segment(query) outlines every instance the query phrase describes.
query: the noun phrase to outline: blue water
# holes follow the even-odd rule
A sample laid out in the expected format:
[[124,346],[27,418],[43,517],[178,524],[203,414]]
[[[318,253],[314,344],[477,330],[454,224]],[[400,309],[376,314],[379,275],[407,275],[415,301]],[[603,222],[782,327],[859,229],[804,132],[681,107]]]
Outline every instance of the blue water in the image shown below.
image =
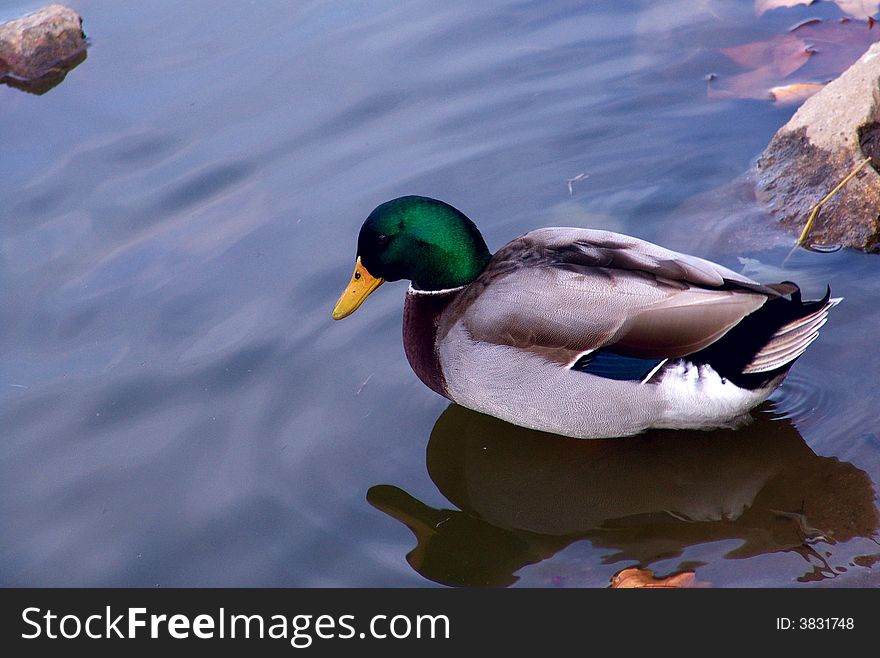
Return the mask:
[[[725,192],[793,111],[764,101],[708,98],[705,75],[736,72],[717,48],[772,37],[808,15],[837,16],[830,2],[756,17],[749,1],[579,2],[186,2],[114,3],[74,0],[90,40],[88,58],[42,97],[0,85],[0,585],[268,586],[423,586],[438,583],[604,587],[615,572],[638,563],[663,574],[689,567],[714,586],[876,585],[876,497],[880,444],[876,432],[877,256],[799,254],[780,272],[785,248],[719,239],[718,227],[736,220],[743,202]],[[694,450],[665,435],[593,447],[530,434],[453,408],[415,379],[402,353],[399,328],[404,284],[387,285],[346,322],[333,323],[329,312],[351,273],[357,230],[374,205],[404,193],[446,199],[474,218],[492,249],[535,226],[572,225],[619,230],[708,256],[756,277],[799,281],[808,295],[822,294],[826,281],[846,300],[771,403],[742,434],[694,437]],[[37,2],[0,2],[0,21],[39,7]],[[420,551],[406,561],[416,542],[406,524],[421,531]],[[444,532],[427,531],[430,523],[455,518]]]

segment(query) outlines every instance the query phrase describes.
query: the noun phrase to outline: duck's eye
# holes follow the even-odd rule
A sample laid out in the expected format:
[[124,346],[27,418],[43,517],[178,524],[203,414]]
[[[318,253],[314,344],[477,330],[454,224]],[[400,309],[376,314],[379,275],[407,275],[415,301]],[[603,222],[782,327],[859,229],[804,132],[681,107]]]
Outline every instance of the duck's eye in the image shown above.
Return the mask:
[[354,274],[354,279],[356,280],[360,280],[361,277],[361,273],[358,271],[357,270]]
[[379,234],[377,237],[377,242],[381,245],[385,245],[389,243],[390,238],[388,235],[384,234]]

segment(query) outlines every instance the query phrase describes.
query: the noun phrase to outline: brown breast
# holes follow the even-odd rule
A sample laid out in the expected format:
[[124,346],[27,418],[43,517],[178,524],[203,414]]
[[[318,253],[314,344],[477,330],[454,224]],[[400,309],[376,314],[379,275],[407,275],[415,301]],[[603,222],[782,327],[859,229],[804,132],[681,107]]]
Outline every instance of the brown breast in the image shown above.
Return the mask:
[[412,369],[422,382],[439,394],[448,397],[445,380],[440,366],[436,343],[439,319],[442,313],[457,296],[460,289],[454,289],[448,293],[430,294],[420,294],[411,290],[407,294],[404,307],[403,320],[403,340],[405,352]]

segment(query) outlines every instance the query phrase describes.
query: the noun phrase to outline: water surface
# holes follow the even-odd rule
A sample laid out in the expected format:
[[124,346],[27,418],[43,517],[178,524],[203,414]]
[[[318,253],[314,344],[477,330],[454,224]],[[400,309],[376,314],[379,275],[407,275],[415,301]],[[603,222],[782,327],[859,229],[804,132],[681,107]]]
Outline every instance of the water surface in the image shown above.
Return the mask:
[[[712,192],[736,180],[794,110],[763,101],[708,98],[705,75],[736,70],[716,48],[772,37],[807,16],[837,16],[829,2],[756,18],[748,1],[553,2],[206,2],[111,3],[75,0],[91,42],[88,59],[43,97],[0,85],[0,583],[5,585],[260,586],[425,586],[433,583],[603,587],[618,570],[638,564],[664,574],[688,567],[714,586],[876,585],[878,439],[877,256],[801,253],[780,269],[786,248],[757,240],[725,239],[721,228],[745,212],[749,201]],[[700,434],[655,433],[627,441],[585,444],[521,430],[449,405],[415,379],[402,353],[399,328],[405,284],[387,285],[351,318],[334,324],[329,311],[350,275],[358,227],[375,204],[406,193],[447,199],[475,220],[493,249],[532,227],[570,225],[619,230],[701,254],[766,281],[796,279],[809,297],[823,294],[826,282],[847,299],[771,401],[743,431]],[[37,3],[0,1],[0,21],[39,7]]]

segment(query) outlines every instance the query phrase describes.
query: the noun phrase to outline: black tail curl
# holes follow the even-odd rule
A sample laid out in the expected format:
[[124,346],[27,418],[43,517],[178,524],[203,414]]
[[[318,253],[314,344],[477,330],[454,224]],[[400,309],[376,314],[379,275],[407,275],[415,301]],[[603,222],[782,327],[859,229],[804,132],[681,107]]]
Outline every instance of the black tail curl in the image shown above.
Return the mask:
[[[719,340],[702,350],[686,357],[692,363],[709,365],[722,377],[742,388],[751,389],[761,388],[787,371],[815,337],[829,309],[841,300],[831,298],[830,285],[822,299],[804,302],[799,287],[791,281],[766,286],[781,295],[770,299],[760,308],[747,316]],[[779,366],[757,372],[753,372],[756,361],[774,363],[763,356],[769,350],[781,353]]]

